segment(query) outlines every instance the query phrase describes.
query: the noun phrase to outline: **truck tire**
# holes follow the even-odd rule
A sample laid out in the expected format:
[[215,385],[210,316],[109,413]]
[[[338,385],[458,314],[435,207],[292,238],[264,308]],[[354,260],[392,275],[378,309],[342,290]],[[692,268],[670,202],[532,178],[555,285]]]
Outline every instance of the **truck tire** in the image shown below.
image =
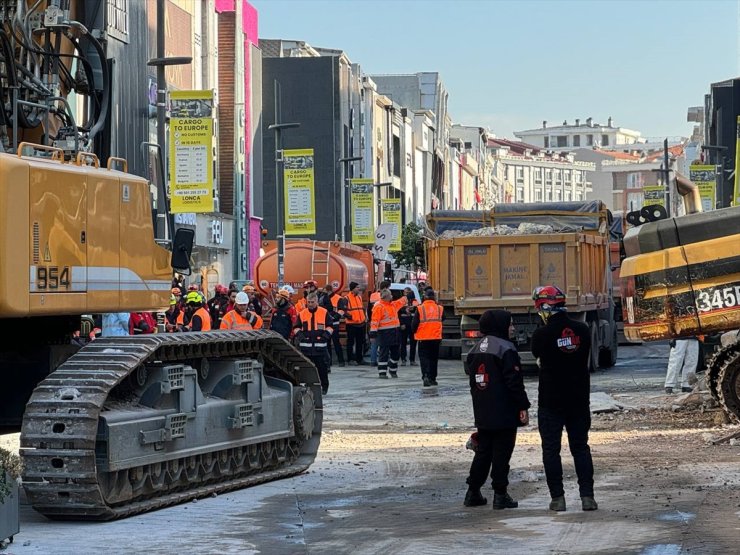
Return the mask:
[[606,348],[602,348],[599,353],[599,366],[603,368],[611,368],[616,364],[617,360],[618,341],[616,324],[613,327],[612,339],[610,345]]
[[591,347],[589,361],[589,372],[593,373],[598,369],[599,363],[599,355],[601,346],[599,341],[598,324],[595,320],[588,323],[589,326],[591,342]]

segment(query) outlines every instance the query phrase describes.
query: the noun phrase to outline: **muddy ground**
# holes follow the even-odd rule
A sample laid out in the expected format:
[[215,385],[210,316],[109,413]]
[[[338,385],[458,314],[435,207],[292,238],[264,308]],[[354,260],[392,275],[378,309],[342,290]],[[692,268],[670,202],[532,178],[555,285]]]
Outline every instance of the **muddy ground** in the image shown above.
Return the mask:
[[[639,553],[643,554],[730,553],[740,552],[740,446],[726,442],[714,446],[710,440],[737,430],[702,396],[664,395],[663,380],[668,348],[665,344],[622,348],[618,367],[592,375],[593,406],[611,411],[594,415],[591,437],[599,511],[584,514],[580,509],[572,461],[564,445],[567,512],[555,514],[547,510],[549,497],[544,479],[536,422],[536,377],[527,377],[526,385],[534,406],[531,424],[520,431],[512,463],[510,493],[521,503],[518,509],[494,511],[489,507],[467,508],[462,505],[471,453],[463,447],[471,431],[472,414],[466,380],[457,361],[442,363],[437,396],[421,392],[418,367],[401,367],[399,380],[381,380],[368,368],[334,368],[326,409],[320,454],[310,471],[300,476],[111,523],[89,524],[48,522],[27,506],[22,506],[22,531],[4,553],[298,553],[408,554],[465,553]],[[18,438],[5,436],[0,441],[13,446]]]

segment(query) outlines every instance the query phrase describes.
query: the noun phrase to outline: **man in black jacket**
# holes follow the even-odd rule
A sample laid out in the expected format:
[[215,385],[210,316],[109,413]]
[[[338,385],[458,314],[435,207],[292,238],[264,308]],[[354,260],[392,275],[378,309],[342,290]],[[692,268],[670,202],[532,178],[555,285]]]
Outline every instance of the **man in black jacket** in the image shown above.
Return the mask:
[[478,442],[467,483],[469,487],[464,500],[465,506],[486,505],[487,499],[481,495],[480,488],[485,483],[490,469],[494,494],[492,505],[494,509],[515,508],[518,504],[507,492],[508,483],[509,463],[516,441],[517,427],[528,424],[528,409],[530,405],[524,386],[519,356],[514,345],[509,339],[513,333],[512,314],[503,310],[488,310],[480,317],[479,328],[484,337],[480,340],[467,356],[470,384]]
[[591,424],[590,403],[590,380],[588,364],[591,345],[589,328],[586,324],[569,318],[565,306],[566,295],[554,285],[535,288],[533,295],[535,306],[546,325],[534,331],[532,339],[532,354],[538,359],[539,377],[538,425],[542,443],[543,459],[547,482],[552,500],[548,508],[554,511],[566,511],[562,465],[560,456],[562,432],[564,427],[567,431],[570,450],[574,460],[583,510],[596,510],[598,506],[594,499],[593,463],[588,442],[588,432]]

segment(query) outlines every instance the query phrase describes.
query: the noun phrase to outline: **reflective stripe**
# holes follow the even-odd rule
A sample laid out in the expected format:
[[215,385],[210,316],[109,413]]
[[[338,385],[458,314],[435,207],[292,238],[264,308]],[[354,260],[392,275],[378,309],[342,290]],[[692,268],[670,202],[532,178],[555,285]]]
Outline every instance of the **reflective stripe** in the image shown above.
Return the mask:
[[309,348],[314,347],[327,347],[327,343],[299,343],[300,348],[301,347],[305,347]]

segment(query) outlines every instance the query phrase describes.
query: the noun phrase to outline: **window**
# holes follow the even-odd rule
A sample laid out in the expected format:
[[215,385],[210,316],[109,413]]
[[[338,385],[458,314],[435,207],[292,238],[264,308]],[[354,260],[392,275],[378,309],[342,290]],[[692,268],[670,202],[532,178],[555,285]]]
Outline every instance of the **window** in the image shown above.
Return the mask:
[[542,183],[542,168],[533,168],[534,177],[534,181],[537,185]]
[[466,151],[470,151],[472,148],[472,143],[470,142],[464,142],[464,147]]
[[567,185],[568,184],[571,182],[571,170],[563,170],[564,177],[564,181]]
[[580,145],[580,135],[574,135],[573,138],[573,146],[575,147],[579,147]]
[[572,195],[571,191],[567,190],[565,192],[565,201],[571,201]]
[[580,201],[582,200],[580,191],[579,193],[577,190],[574,194],[574,200],[576,201]]
[[396,136],[393,136],[393,175],[397,177],[401,177],[401,157],[400,138]]
[[518,165],[515,169],[516,181],[518,183],[523,183],[524,181],[524,168],[519,166]]
[[606,134],[602,134],[602,146],[608,146],[609,144],[609,136]]
[[547,190],[546,193],[546,199],[548,202],[552,201],[552,192],[551,190]]
[[107,13],[106,30],[109,35],[127,43],[129,42],[129,19],[128,0],[109,0],[107,7]]
[[583,178],[583,172],[579,171],[575,171],[574,174],[576,184],[577,183],[581,183]]
[[561,170],[559,169],[555,169],[554,172],[554,180],[555,184],[562,184],[562,179]]
[[549,169],[549,168],[545,170],[545,175],[547,185],[552,183],[552,169]]
[[550,144],[549,143],[549,138],[550,137],[546,136],[544,138],[544,148],[549,148]]
[[556,146],[559,147],[567,147],[568,145],[568,137],[566,136],[557,136],[556,139]]
[[542,202],[543,197],[543,193],[542,189],[535,189],[534,194],[535,198],[535,202]]
[[586,134],[586,142],[587,146],[593,146],[593,136],[592,134],[588,134],[587,136]]
[[524,202],[524,188],[522,187],[517,187],[516,190],[516,201],[519,202]]
[[554,192],[555,197],[555,201],[561,201],[562,199],[562,190],[558,189],[557,188]]

